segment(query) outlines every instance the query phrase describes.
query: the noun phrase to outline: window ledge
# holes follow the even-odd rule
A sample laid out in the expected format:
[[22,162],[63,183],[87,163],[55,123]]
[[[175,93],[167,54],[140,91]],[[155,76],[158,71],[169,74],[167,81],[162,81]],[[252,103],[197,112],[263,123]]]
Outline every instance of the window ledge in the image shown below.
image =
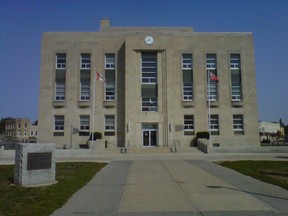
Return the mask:
[[53,106],[56,107],[64,107],[65,105],[65,101],[53,101]]
[[193,107],[194,105],[194,101],[182,101],[182,106],[185,107]]
[[115,107],[116,106],[116,102],[114,101],[104,101],[103,103],[104,107]]
[[78,106],[81,107],[90,107],[90,101],[78,101]]
[[[210,101],[210,107],[218,107],[219,105],[219,101]],[[208,106],[209,102],[209,100],[207,103]]]
[[242,107],[243,105],[243,101],[231,101],[233,107]]

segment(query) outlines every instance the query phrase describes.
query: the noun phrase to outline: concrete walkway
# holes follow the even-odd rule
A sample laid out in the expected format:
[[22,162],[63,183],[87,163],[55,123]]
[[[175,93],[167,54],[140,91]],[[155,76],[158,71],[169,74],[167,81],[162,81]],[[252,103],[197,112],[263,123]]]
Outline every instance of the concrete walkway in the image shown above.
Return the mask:
[[88,215],[121,215],[135,216],[141,215],[146,216],[169,215],[208,215],[226,216],[241,215],[269,216],[278,215],[288,215],[288,191],[272,185],[264,183],[213,163],[206,160],[188,160],[184,157],[180,157],[171,159],[163,157],[154,157],[143,160],[130,158],[131,160],[116,158],[99,172],[89,183],[71,197],[69,201],[61,208],[54,212],[53,216],[75,215],[79,216]]

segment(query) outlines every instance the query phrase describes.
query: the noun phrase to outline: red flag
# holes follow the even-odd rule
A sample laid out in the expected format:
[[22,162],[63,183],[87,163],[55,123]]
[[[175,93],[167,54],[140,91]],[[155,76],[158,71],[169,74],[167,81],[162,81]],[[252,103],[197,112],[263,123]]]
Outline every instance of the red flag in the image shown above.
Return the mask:
[[211,80],[213,80],[219,82],[219,80],[217,76],[210,72],[209,71],[210,79]]
[[96,80],[101,81],[105,81],[105,77],[98,72],[96,72]]

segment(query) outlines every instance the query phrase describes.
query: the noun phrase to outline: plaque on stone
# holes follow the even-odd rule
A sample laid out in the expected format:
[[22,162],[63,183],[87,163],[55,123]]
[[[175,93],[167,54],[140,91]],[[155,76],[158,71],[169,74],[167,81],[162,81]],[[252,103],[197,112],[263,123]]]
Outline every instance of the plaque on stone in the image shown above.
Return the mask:
[[51,169],[52,152],[45,152],[43,153],[28,153],[27,166],[27,170],[38,170],[47,169]]

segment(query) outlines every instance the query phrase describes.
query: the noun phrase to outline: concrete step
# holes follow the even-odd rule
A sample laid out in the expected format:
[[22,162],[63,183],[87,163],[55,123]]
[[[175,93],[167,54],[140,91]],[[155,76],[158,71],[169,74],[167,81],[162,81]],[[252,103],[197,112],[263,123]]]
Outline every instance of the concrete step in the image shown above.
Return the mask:
[[181,148],[181,151],[178,147],[177,149],[173,147],[132,147],[128,148],[112,147],[108,146],[108,148],[105,148],[103,151],[104,154],[148,154],[164,154],[183,153],[201,153],[197,148],[193,147],[189,147]]

